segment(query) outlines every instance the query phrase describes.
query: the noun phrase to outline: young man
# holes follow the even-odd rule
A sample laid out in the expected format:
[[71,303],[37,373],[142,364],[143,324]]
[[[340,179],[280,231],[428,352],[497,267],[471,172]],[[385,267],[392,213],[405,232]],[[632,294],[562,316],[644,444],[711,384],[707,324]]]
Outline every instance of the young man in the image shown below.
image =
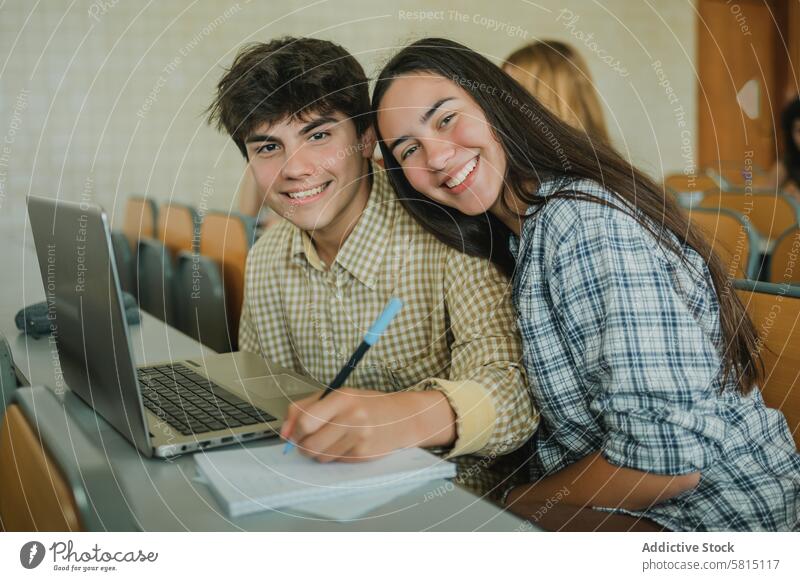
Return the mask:
[[375,146],[369,111],[368,82],[359,63],[338,44],[307,38],[288,38],[251,46],[240,52],[218,85],[216,98],[210,109],[210,120],[229,133],[247,160],[267,206],[286,220],[266,231],[249,253],[238,346],[329,384],[392,296],[404,300],[404,308],[349,377],[348,385],[320,401],[317,396],[293,403],[281,434],[296,443],[300,453],[321,460],[365,461],[404,447],[428,447],[459,464],[459,482],[481,493],[497,492],[509,484],[507,463],[498,458],[520,448],[534,432],[538,421],[520,366],[521,352],[507,280],[488,262],[450,249],[421,228],[399,205],[382,172],[373,171],[370,160]]

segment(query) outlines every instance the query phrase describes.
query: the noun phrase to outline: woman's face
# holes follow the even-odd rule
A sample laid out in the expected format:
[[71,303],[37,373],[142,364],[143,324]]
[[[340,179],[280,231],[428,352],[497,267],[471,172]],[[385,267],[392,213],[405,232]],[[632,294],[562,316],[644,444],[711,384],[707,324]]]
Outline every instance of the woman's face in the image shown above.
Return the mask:
[[382,138],[399,164],[412,187],[422,194],[442,204],[456,209],[467,215],[477,215],[488,211],[496,205],[501,194],[506,167],[505,155],[481,109],[464,89],[452,81],[430,73],[420,73],[401,77],[393,81],[379,104],[377,122]]

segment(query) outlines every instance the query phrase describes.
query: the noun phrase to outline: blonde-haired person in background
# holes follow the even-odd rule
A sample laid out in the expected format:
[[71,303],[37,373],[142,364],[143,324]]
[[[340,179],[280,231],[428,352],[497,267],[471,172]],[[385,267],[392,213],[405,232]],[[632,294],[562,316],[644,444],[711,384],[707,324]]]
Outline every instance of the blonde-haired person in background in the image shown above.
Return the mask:
[[502,68],[533,95],[550,111],[573,127],[586,131],[591,137],[608,142],[608,134],[601,105],[591,74],[585,61],[576,50],[565,43],[551,40],[531,43],[513,52],[506,60]]
[[257,220],[257,226],[259,230],[259,234],[271,226],[276,224],[280,221],[280,217],[276,214],[265,204],[264,195],[259,189],[250,165],[248,164],[245,168],[237,193],[237,197],[239,204],[239,210],[242,214],[255,217]]

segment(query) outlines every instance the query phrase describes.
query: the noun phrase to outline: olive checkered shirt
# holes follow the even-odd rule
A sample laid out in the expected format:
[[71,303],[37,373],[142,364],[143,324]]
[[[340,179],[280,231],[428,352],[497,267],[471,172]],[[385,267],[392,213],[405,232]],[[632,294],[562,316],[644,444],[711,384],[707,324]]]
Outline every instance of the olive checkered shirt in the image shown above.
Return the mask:
[[509,458],[497,458],[523,446],[539,424],[521,365],[521,348],[511,298],[511,282],[487,261],[468,256],[439,242],[408,215],[394,196],[383,171],[376,171],[367,208],[328,269],[320,260],[308,235],[286,220],[266,231],[249,253],[246,270],[245,301],[240,325],[239,347],[327,384],[334,378],[392,296],[398,297],[406,303],[399,315],[350,376],[348,386],[383,391],[438,389],[446,396],[457,418],[457,439],[451,449],[436,451],[448,458],[454,458],[459,467],[459,482],[477,492],[497,494],[514,480],[507,477]]

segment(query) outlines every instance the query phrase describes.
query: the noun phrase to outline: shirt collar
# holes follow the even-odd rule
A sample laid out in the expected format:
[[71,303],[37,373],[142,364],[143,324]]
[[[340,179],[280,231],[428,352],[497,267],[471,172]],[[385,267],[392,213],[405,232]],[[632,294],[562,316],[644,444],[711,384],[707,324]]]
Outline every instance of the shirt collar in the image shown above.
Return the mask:
[[[391,236],[395,213],[398,202],[394,197],[383,169],[376,168],[373,174],[373,182],[367,205],[353,230],[336,256],[335,262],[363,284],[374,290],[378,283],[378,273]],[[309,235],[296,227],[292,242],[291,253],[294,263],[307,264],[320,271],[325,271],[326,267],[318,255]]]
[[[551,176],[543,179],[537,188],[533,193],[533,195],[546,198],[562,188],[570,184],[574,179],[564,176]],[[521,235],[518,236],[512,233],[509,237],[508,244],[510,252],[515,261],[518,261],[522,242],[521,239],[525,233],[526,229],[530,230],[533,226],[534,222],[529,218],[523,221]],[[539,204],[532,204],[525,209],[524,215],[529,217],[541,207]]]

